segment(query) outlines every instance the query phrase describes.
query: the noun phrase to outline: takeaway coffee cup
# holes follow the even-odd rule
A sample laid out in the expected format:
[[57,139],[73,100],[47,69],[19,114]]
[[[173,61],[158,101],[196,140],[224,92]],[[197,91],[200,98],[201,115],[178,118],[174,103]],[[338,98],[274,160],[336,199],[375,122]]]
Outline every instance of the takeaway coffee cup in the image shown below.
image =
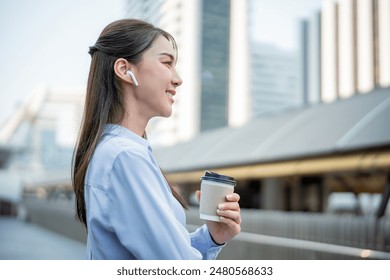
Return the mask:
[[209,171],[205,171],[205,175],[201,177],[201,188],[200,211],[200,218],[206,220],[219,221],[219,217],[216,212],[219,204],[226,201],[226,195],[232,193],[233,193],[236,183],[232,177],[221,175],[217,173]]

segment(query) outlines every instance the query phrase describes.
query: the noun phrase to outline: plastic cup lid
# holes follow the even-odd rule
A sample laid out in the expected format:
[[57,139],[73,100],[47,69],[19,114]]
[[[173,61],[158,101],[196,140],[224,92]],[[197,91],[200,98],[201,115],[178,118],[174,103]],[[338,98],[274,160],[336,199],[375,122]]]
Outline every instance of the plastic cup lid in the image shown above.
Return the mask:
[[206,170],[204,176],[201,177],[201,180],[208,180],[218,182],[225,183],[233,185],[236,185],[236,183],[233,177],[228,176],[219,174],[218,173]]

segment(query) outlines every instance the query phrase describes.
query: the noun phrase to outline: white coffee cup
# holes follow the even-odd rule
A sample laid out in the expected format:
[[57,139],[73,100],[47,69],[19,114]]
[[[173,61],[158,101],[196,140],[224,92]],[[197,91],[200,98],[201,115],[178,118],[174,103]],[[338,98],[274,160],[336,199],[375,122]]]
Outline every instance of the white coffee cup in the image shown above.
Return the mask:
[[217,214],[217,209],[219,204],[226,201],[226,195],[234,192],[234,188],[236,184],[234,178],[209,171],[205,171],[205,175],[201,177],[201,185],[200,212],[200,219],[215,221],[219,222],[221,218]]

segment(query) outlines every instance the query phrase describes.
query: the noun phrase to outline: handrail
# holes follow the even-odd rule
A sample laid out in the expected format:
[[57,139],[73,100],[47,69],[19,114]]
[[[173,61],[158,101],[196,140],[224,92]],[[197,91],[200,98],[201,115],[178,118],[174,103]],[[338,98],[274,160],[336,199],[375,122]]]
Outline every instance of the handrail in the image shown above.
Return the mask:
[[[390,253],[368,249],[358,248],[333,244],[311,241],[290,238],[280,237],[245,232],[241,232],[233,239],[238,241],[249,242],[257,244],[262,244],[280,247],[284,247],[296,249],[315,251],[326,253],[330,253],[344,255],[352,257],[356,257],[364,259],[390,259]],[[187,227],[190,230],[194,230],[200,226],[188,224]]]

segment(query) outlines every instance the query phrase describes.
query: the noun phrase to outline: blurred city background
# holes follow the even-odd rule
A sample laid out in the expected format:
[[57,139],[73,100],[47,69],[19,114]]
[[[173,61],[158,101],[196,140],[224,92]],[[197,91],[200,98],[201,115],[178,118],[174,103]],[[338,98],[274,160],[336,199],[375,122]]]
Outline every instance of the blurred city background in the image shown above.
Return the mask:
[[179,50],[178,71],[184,81],[175,97],[174,112],[169,119],[155,118],[148,125],[148,137],[162,168],[191,206],[187,214],[188,230],[202,223],[193,194],[205,169],[232,176],[238,181],[236,192],[240,194],[243,220],[242,231],[220,254],[219,259],[390,259],[390,128],[390,0],[188,0],[40,1],[2,0],[0,4],[1,39],[0,58],[0,259],[84,259],[86,230],[74,218],[74,196],[70,181],[71,158],[82,115],[85,90],[90,60],[87,48],[94,44],[102,29],[113,20],[130,17],[144,19],[168,31],[176,38]]

